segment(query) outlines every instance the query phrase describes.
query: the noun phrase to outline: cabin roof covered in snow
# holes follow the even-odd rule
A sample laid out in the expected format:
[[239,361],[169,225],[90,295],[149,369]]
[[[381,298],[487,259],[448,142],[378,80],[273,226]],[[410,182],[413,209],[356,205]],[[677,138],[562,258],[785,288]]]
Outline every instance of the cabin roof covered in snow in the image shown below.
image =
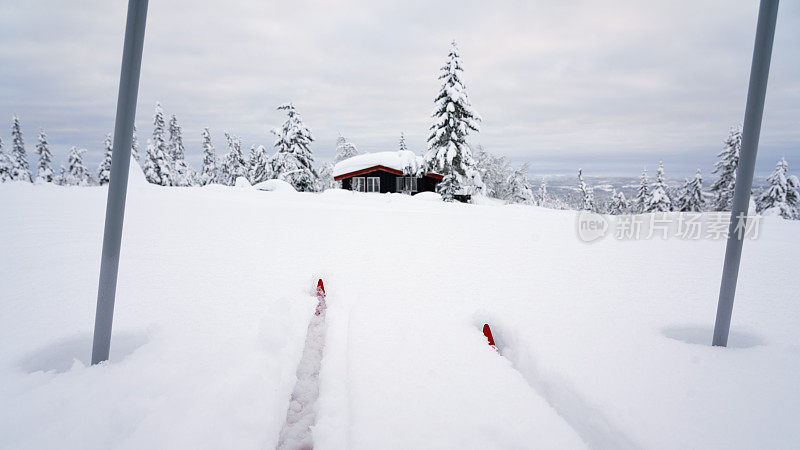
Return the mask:
[[402,151],[367,153],[354,156],[339,162],[334,166],[333,173],[333,177],[338,177],[373,167],[381,166],[405,173],[413,174],[422,172],[425,166],[423,157],[417,155],[411,151],[405,150]]

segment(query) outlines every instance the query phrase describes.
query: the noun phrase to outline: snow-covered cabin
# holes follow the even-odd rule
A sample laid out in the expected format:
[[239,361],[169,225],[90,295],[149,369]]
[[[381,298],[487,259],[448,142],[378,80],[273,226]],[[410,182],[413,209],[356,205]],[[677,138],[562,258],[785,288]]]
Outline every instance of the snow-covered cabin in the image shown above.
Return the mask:
[[435,191],[437,184],[444,178],[438,174],[425,172],[425,159],[416,155],[411,151],[365,153],[341,161],[334,166],[333,173],[335,181],[342,181],[342,189],[366,192],[393,193],[403,193],[414,194],[418,192]]

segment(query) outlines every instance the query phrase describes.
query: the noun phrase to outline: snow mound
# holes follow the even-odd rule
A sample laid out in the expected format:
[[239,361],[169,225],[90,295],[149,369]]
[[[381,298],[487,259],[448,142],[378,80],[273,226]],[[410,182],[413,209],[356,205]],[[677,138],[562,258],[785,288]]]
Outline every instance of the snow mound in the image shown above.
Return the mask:
[[422,192],[412,196],[413,199],[417,200],[437,202],[441,202],[443,197],[439,194],[434,192]]
[[259,190],[266,191],[296,192],[296,189],[289,183],[283,180],[275,179],[260,182],[253,186],[254,187]]
[[334,177],[365,169],[376,166],[383,166],[406,173],[418,173],[422,171],[425,166],[425,161],[423,157],[416,155],[413,151],[403,150],[405,151],[388,152],[366,153],[349,158],[338,163],[334,166],[333,173]]
[[240,188],[248,188],[252,187],[252,186],[248,180],[244,177],[237,177],[235,183],[235,187]]

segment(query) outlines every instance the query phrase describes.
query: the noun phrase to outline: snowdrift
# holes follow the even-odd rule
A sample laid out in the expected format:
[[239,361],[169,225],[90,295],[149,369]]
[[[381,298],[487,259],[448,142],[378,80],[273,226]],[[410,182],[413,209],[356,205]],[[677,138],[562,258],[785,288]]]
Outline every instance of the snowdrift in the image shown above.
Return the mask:
[[283,180],[275,179],[271,179],[256,184],[254,187],[259,190],[266,191],[291,192],[296,192],[296,189],[289,183]]

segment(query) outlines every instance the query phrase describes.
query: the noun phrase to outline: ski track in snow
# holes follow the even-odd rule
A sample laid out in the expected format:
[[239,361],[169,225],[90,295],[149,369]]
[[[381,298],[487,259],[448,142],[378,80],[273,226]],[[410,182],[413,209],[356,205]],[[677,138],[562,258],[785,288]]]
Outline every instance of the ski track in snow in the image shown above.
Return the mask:
[[[591,449],[637,449],[641,447],[630,440],[621,430],[616,427],[595,407],[565,381],[544,375],[539,369],[535,358],[530,350],[520,343],[513,334],[507,333],[501,328],[491,327],[492,333],[495,340],[497,351],[505,358],[510,361],[513,368],[520,373],[530,387],[556,411]],[[482,334],[483,320],[475,323]]]
[[297,381],[293,390],[287,414],[286,421],[280,433],[277,450],[309,450],[314,448],[311,427],[315,424],[316,416],[316,406],[319,395],[319,378],[323,353],[325,342],[326,326],[325,320],[326,314],[324,299],[320,303],[319,314],[313,316],[309,324],[305,345],[297,371]]

